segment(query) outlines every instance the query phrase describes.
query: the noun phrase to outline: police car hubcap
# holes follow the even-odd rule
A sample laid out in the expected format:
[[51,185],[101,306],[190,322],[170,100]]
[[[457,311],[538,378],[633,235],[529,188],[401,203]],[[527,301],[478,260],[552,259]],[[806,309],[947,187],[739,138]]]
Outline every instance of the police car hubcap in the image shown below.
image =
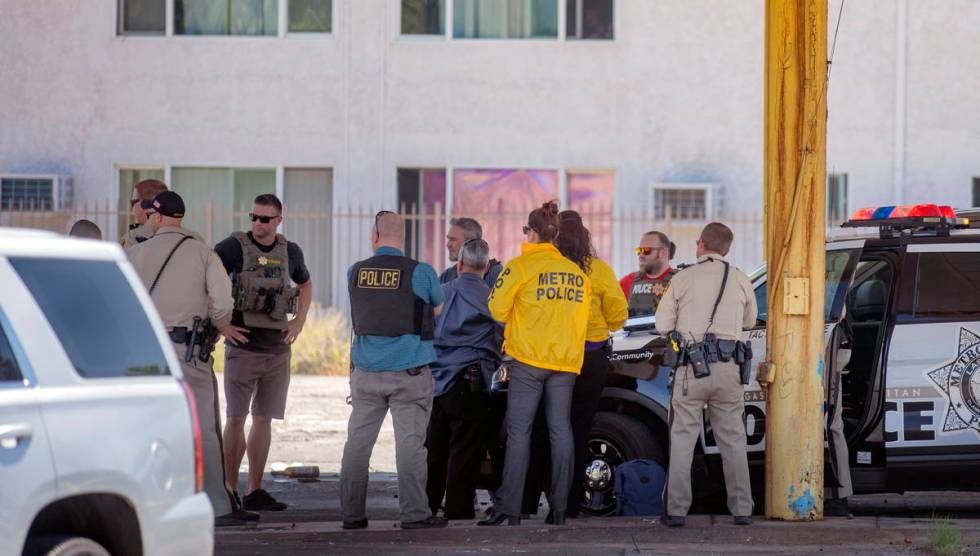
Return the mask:
[[610,466],[606,461],[600,460],[594,460],[586,469],[586,476],[588,487],[593,490],[602,490],[609,486],[612,476],[612,470]]

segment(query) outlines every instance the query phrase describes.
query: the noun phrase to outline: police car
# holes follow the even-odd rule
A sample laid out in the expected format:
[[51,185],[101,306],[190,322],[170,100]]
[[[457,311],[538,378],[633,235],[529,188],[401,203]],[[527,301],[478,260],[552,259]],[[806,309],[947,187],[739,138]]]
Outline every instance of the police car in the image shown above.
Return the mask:
[[[843,228],[877,228],[876,232],[831,240],[826,246],[825,334],[840,320],[846,320],[853,332],[852,355],[842,375],[842,410],[854,488],[857,493],[909,490],[980,489],[980,360],[980,229],[969,220],[980,215],[980,208],[955,211],[948,206],[926,205],[876,207],[857,211]],[[587,513],[606,514],[613,508],[612,481],[614,465],[632,458],[649,458],[666,464],[668,388],[668,372],[658,364],[666,341],[654,331],[652,318],[631,320],[613,339],[613,371],[605,388],[590,442],[593,458],[585,475]],[[753,486],[759,502],[764,484],[766,391],[753,379],[745,388],[747,438]],[[723,489],[722,466],[707,415],[695,459],[695,500],[704,501]],[[765,358],[767,276],[765,266],[750,275],[759,308],[759,321],[749,333],[757,363]]]

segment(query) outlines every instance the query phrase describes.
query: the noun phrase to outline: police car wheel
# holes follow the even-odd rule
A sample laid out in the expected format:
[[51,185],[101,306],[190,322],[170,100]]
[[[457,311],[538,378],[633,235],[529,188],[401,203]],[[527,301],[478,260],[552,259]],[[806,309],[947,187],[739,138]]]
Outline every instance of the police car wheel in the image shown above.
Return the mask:
[[589,440],[590,459],[587,461],[584,476],[577,478],[583,482],[583,498],[580,508],[581,513],[596,516],[610,515],[615,511],[616,503],[613,491],[613,479],[615,467],[623,462],[635,459],[651,459],[663,465],[666,461],[666,453],[653,431],[636,418],[617,413],[604,411],[596,414]]
[[109,552],[98,543],[91,539],[83,537],[55,536],[30,538],[24,550],[24,555],[65,556],[109,556]]

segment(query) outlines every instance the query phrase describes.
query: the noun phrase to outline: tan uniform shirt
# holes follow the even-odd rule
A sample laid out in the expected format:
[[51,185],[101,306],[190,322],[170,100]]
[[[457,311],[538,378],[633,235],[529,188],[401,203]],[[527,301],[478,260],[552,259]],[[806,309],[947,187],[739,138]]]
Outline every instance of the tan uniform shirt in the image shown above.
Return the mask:
[[706,331],[715,334],[718,339],[742,340],[742,331],[755,325],[758,311],[751,283],[746,275],[740,270],[731,265],[725,290],[710,328],[708,328],[709,319],[721,286],[724,270],[721,255],[709,254],[699,258],[698,263],[682,270],[674,276],[656,311],[656,328],[663,333],[676,330],[687,340],[701,341]]
[[195,233],[183,228],[163,227],[150,239],[125,251],[147,289],[151,286],[169,253],[184,236],[193,238],[183,242],[175,252],[161,275],[151,296],[166,327],[192,326],[194,317],[210,318],[214,326],[221,329],[230,324],[233,308],[232,289],[230,280],[217,254]]
[[137,238],[147,239],[153,236],[152,226],[148,221],[143,224],[131,229],[128,229],[124,235],[120,238],[120,243],[124,249],[128,249],[142,242]]

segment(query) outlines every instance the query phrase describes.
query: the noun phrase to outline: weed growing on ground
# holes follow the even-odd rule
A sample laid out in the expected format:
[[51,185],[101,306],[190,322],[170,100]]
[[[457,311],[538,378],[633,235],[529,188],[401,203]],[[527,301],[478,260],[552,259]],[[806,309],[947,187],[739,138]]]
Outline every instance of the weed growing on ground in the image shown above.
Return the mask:
[[938,556],[952,556],[961,552],[962,544],[962,532],[946,518],[938,522],[929,534],[929,544],[933,552]]
[[[332,307],[325,308],[313,303],[310,309],[303,330],[292,346],[291,369],[292,374],[331,375],[345,375],[349,374],[350,354],[350,325],[343,313]],[[224,342],[222,338],[213,354],[215,372],[224,372]]]

